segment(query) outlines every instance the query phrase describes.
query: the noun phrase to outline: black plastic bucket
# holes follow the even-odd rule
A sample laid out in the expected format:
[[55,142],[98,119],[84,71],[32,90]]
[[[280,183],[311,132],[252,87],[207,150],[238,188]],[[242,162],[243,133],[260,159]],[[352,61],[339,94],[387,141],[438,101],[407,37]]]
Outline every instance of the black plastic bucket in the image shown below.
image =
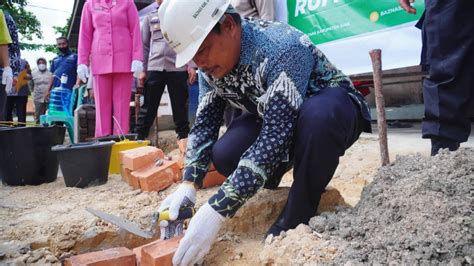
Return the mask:
[[65,183],[67,187],[77,187],[81,188],[103,184],[107,182],[112,145],[116,142],[112,141],[107,142],[89,142],[77,144],[54,146],[52,149],[57,155],[64,179]]
[[62,144],[64,140],[65,130],[65,126],[37,126],[35,127],[0,128],[0,174],[3,184],[12,186],[27,185],[37,185],[52,182],[56,180],[58,171],[58,161],[56,155],[51,151],[51,147],[55,145]]
[[118,142],[124,140],[122,139],[127,139],[133,141],[137,140],[137,138],[138,134],[134,133],[129,133],[131,134],[119,135],[111,135],[100,137],[94,139],[102,142],[105,141],[113,141]]

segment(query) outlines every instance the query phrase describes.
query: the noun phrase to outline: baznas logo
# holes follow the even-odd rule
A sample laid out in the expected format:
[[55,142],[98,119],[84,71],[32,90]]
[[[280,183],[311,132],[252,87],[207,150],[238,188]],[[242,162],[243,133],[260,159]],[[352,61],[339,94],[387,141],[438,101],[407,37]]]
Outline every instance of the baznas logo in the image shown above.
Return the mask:
[[[322,7],[326,7],[327,5],[328,0],[300,0],[296,0],[295,11],[295,17],[299,16],[301,14],[305,15],[304,14],[306,13],[306,9],[308,9],[308,11],[314,11],[319,8]],[[337,3],[341,0],[330,0],[328,1],[335,3]]]
[[371,22],[377,22],[379,20],[379,16],[380,17],[378,12],[374,11],[372,13],[371,11],[369,18]]

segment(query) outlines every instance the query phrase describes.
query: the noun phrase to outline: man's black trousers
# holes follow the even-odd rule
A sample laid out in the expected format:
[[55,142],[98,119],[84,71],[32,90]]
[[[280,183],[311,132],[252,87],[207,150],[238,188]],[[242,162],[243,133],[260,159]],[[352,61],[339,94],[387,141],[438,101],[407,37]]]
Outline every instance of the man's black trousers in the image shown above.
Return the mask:
[[188,109],[188,86],[187,82],[188,74],[184,71],[175,72],[159,71],[148,71],[144,89],[144,103],[140,109],[136,130],[139,139],[144,139],[148,136],[150,128],[152,125],[157,114],[157,112],[165,86],[167,86],[170,98],[174,123],[176,127],[176,131],[178,139],[187,138],[189,132]]
[[[13,122],[13,110],[16,110],[16,113],[18,117],[18,122],[23,123],[27,122],[26,121],[27,102],[28,96],[9,96],[7,97],[6,106],[6,121],[10,121]],[[24,126],[24,124],[20,124],[20,126]]]
[[[322,193],[331,179],[339,163],[339,158],[358,138],[362,130],[363,122],[359,107],[354,102],[343,88],[328,88],[321,91],[321,93],[305,101],[301,107],[295,131],[292,152],[289,163],[282,163],[274,176],[267,181],[266,187],[275,187],[287,169],[294,165],[294,181],[291,187],[285,208],[276,222],[268,233],[278,234],[282,230],[294,228],[301,223],[307,223],[316,213],[320,198]],[[230,175],[236,168],[241,156],[253,143],[258,137],[262,124],[261,119],[256,115],[244,113],[233,121],[225,133],[214,145],[212,151],[212,160],[217,171],[226,176]],[[272,228],[277,231],[271,232]]]
[[470,122],[467,116],[468,106],[473,102],[474,82],[474,17],[472,13],[474,9],[474,1],[459,1],[425,0],[425,16],[423,24],[424,44],[426,48],[426,61],[428,65],[429,76],[424,80],[423,92],[425,107],[425,118],[422,125],[423,138],[432,138],[437,137],[446,138],[456,142],[466,142],[470,133]]

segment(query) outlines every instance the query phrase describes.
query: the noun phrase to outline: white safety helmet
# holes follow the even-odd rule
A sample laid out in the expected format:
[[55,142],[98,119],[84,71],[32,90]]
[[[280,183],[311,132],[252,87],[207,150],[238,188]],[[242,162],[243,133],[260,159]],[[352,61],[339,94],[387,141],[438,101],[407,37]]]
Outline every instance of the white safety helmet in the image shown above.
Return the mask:
[[230,4],[230,0],[165,0],[159,8],[158,12],[162,31],[164,37],[177,54],[176,61],[176,67],[181,67],[191,60],[194,56],[202,43],[212,29],[219,21],[226,11]]

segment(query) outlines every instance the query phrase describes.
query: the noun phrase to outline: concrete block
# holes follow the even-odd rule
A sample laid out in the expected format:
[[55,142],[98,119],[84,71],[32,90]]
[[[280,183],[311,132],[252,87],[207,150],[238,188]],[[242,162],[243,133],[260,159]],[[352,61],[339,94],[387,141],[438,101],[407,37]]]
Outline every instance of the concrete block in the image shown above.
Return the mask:
[[167,240],[165,240],[152,245],[147,246],[142,249],[141,262],[141,266],[153,266],[172,265],[172,258],[174,254],[177,249],[182,236],[178,236]]
[[160,191],[165,189],[174,183],[176,180],[181,178],[181,171],[178,166],[176,162],[164,160],[161,166],[152,165],[148,167],[135,171],[131,173],[132,176],[138,179],[140,188],[145,191]]
[[115,248],[94,252],[87,253],[71,257],[65,260],[64,265],[67,266],[130,266],[135,266],[136,262],[136,257],[134,253],[130,250],[124,247]]
[[209,171],[206,175],[203,181],[203,188],[207,188],[216,186],[220,186],[226,179],[227,178],[216,171]]
[[144,146],[138,148],[122,151],[120,156],[122,160],[121,163],[123,167],[129,169],[133,171],[138,170],[153,163],[158,159],[164,159],[164,154],[162,150],[152,146]]

